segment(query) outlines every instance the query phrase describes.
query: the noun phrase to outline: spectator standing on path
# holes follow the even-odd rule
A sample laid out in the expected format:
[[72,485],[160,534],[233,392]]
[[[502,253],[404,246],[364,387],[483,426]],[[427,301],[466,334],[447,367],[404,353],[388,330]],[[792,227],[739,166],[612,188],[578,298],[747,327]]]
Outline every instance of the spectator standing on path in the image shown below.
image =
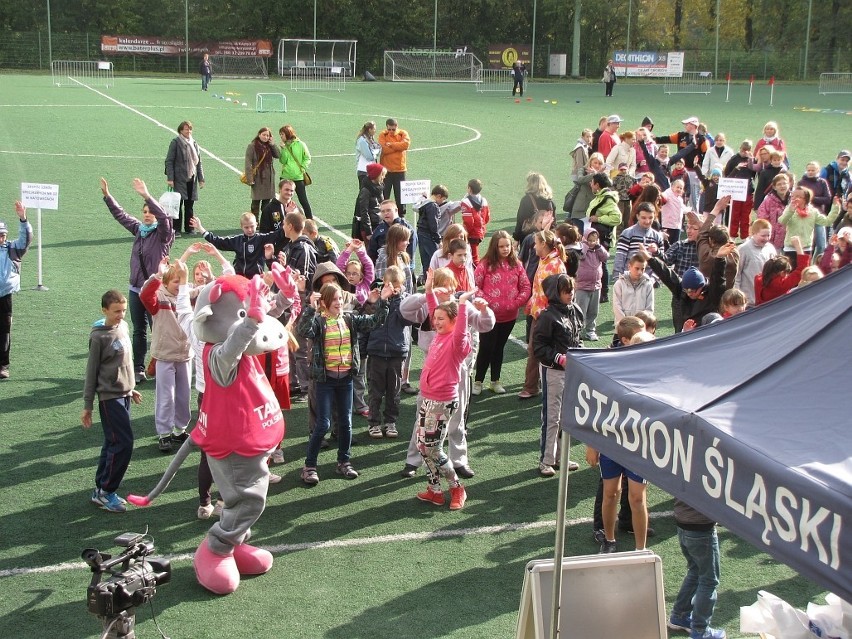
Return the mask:
[[520,93],[520,97],[523,97],[524,87],[524,78],[526,71],[526,65],[519,60],[516,60],[512,66],[512,73],[513,83],[512,96],[514,97],[519,90]]
[[205,53],[198,69],[202,79],[202,91],[207,91],[209,83],[212,79],[212,64],[209,59],[209,55]]
[[613,60],[610,59],[605,67],[602,80],[605,85],[605,97],[613,97],[613,89],[617,79]]
[[401,183],[406,179],[407,161],[407,152],[410,146],[410,138],[408,132],[400,128],[396,119],[390,117],[386,122],[386,129],[379,134],[379,144],[381,148],[381,154],[379,162],[387,169],[387,173],[384,184],[384,199],[389,199],[392,189],[400,216],[404,217],[406,213],[405,205],[401,202]]

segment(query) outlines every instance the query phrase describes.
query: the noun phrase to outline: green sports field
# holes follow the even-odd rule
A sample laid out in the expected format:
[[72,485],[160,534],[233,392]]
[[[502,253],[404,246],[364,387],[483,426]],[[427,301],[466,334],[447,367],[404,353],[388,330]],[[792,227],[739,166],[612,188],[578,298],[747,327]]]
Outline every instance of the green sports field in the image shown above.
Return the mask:
[[[469,438],[474,478],[466,482],[469,498],[464,510],[453,513],[414,500],[424,480],[399,478],[413,418],[414,398],[404,397],[399,440],[368,440],[365,420],[356,416],[353,463],[362,476],[351,483],[334,476],[334,452],[320,455],[320,485],[308,490],[298,480],[307,434],[304,404],[287,413],[286,465],[274,467],[285,479],[270,488],[267,510],[254,529],[254,542],[272,550],[277,561],[268,576],[246,580],[231,597],[217,598],[197,586],[189,559],[210,523],[197,521],[194,460],[189,461],[153,508],[118,515],[99,510],[88,501],[101,437],[98,425],[85,433],[78,424],[89,327],[99,315],[99,298],[108,287],[126,290],[131,236],[112,220],[99,194],[98,179],[105,176],[115,197],[132,213],[142,204],[131,188],[132,177],[144,179],[155,197],[165,189],[162,160],[179,121],[191,119],[203,156],[207,185],[195,210],[208,230],[233,233],[249,203],[248,188],[238,182],[245,148],[260,127],[291,123],[313,153],[311,199],[315,215],[340,242],[348,232],[356,190],[353,147],[362,122],[395,116],[412,137],[408,177],[446,184],[460,198],[470,177],[482,178],[494,217],[489,230],[512,227],[528,170],[539,170],[549,178],[559,203],[568,187],[569,153],[582,127],[594,128],[601,115],[618,112],[632,128],[651,114],[660,134],[679,130],[680,120],[695,114],[735,145],[744,138],[758,139],[766,120],[778,120],[797,174],[814,158],[824,165],[849,143],[848,99],[819,96],[815,86],[777,86],[771,109],[768,86],[756,87],[749,107],[747,86],[733,86],[728,103],[722,86],[709,95],[664,95],[660,85],[617,83],[615,98],[605,99],[600,84],[532,84],[520,104],[504,94],[477,94],[471,85],[351,83],[343,93],[291,92],[285,82],[215,80],[204,94],[196,80],[121,78],[109,89],[53,87],[48,76],[0,75],[0,218],[16,230],[13,205],[23,182],[59,184],[59,210],[42,212],[43,291],[36,291],[38,254],[35,242],[24,263],[23,290],[15,298],[11,379],[0,384],[0,638],[97,637],[100,626],[84,605],[89,574],[79,557],[85,546],[110,552],[117,533],[150,531],[158,552],[172,557],[173,579],[154,599],[159,626],[171,637],[486,638],[514,636],[525,562],[553,554],[557,481],[537,475],[538,406],[517,400],[526,354],[517,343],[509,343],[503,381],[511,393],[498,397],[486,391],[472,402]],[[739,637],[739,606],[752,604],[764,588],[803,608],[823,590],[722,529],[722,581],[714,623]],[[133,412],[137,446],[121,492],[147,493],[169,463],[155,448],[152,381],[140,387],[145,402]],[[590,518],[597,475],[583,461],[581,444],[571,454],[582,466],[569,480],[567,555],[595,553]],[[684,573],[668,496],[651,486],[649,500],[656,534],[649,546],[662,557],[669,607]],[[288,113],[255,113],[257,92],[285,92]],[[661,290],[656,303],[663,333],[669,332],[669,294]],[[148,608],[139,611],[139,637],[158,636]],[[611,311],[606,305],[600,315],[602,340],[612,335]],[[179,238],[172,253],[177,256],[192,240]],[[520,322],[514,336],[524,338]]]

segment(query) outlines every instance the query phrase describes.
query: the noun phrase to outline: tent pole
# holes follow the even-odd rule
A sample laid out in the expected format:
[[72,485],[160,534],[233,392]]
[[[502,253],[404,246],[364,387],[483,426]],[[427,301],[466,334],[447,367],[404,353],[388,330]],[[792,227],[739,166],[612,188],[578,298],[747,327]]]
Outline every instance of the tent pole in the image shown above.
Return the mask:
[[556,525],[553,581],[551,629],[550,639],[557,639],[559,632],[559,628],[562,582],[562,572],[561,568],[564,556],[564,548],[566,521],[566,513],[568,494],[568,468],[570,460],[571,437],[567,430],[562,430],[560,434],[561,441],[560,468],[558,490],[558,499],[556,517]]

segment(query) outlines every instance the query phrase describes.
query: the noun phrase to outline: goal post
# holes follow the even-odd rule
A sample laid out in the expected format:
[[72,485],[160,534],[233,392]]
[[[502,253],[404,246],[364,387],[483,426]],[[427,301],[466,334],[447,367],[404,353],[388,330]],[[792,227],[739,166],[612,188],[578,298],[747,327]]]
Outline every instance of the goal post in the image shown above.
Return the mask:
[[346,81],[346,73],[342,67],[307,66],[299,66],[290,68],[290,88],[294,91],[345,91]]
[[214,77],[223,78],[235,78],[268,79],[268,72],[266,58],[261,56],[210,55],[210,60],[212,67]]
[[424,50],[415,49],[411,50],[384,51],[384,78],[393,81],[424,82],[463,82],[474,83],[478,82],[483,68],[482,62],[473,54],[462,50],[448,51]]
[[479,72],[476,84],[476,91],[480,93],[489,92],[510,92],[514,85],[512,69],[498,69],[482,68]]
[[664,80],[664,93],[669,94],[679,93],[690,94],[710,94],[712,89],[712,84],[713,74],[709,71],[684,71],[681,76],[666,76]]
[[339,39],[280,39],[278,46],[278,55],[277,66],[278,74],[283,77],[292,77],[291,70],[295,68],[326,68],[333,70],[333,74],[351,78],[355,76],[357,53],[357,40]]
[[51,64],[51,75],[53,85],[58,87],[69,86],[79,86],[83,85],[109,88],[115,84],[112,62],[104,61],[65,61],[54,60]]
[[820,73],[819,92],[820,95],[835,94],[848,94],[852,93],[852,73]]

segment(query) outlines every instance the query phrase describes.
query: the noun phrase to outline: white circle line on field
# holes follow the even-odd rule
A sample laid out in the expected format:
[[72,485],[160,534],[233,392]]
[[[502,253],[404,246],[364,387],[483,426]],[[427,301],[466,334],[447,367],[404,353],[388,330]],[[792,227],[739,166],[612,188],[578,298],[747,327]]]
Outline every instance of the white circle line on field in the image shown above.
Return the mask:
[[[550,528],[555,528],[556,520],[538,521],[477,527],[382,535],[349,539],[340,539],[292,544],[281,544],[263,547],[274,554],[284,554],[292,552],[367,546],[381,544],[417,541],[430,541],[460,537],[496,535]],[[25,575],[56,573],[73,570],[87,569],[88,565],[83,562],[64,562],[53,565],[29,568],[13,568],[0,570],[0,578]],[[173,563],[191,560],[193,556],[190,552],[165,556]],[[566,527],[588,524],[592,522],[592,517],[581,517],[566,521]],[[648,513],[651,519],[674,516],[672,511]]]

